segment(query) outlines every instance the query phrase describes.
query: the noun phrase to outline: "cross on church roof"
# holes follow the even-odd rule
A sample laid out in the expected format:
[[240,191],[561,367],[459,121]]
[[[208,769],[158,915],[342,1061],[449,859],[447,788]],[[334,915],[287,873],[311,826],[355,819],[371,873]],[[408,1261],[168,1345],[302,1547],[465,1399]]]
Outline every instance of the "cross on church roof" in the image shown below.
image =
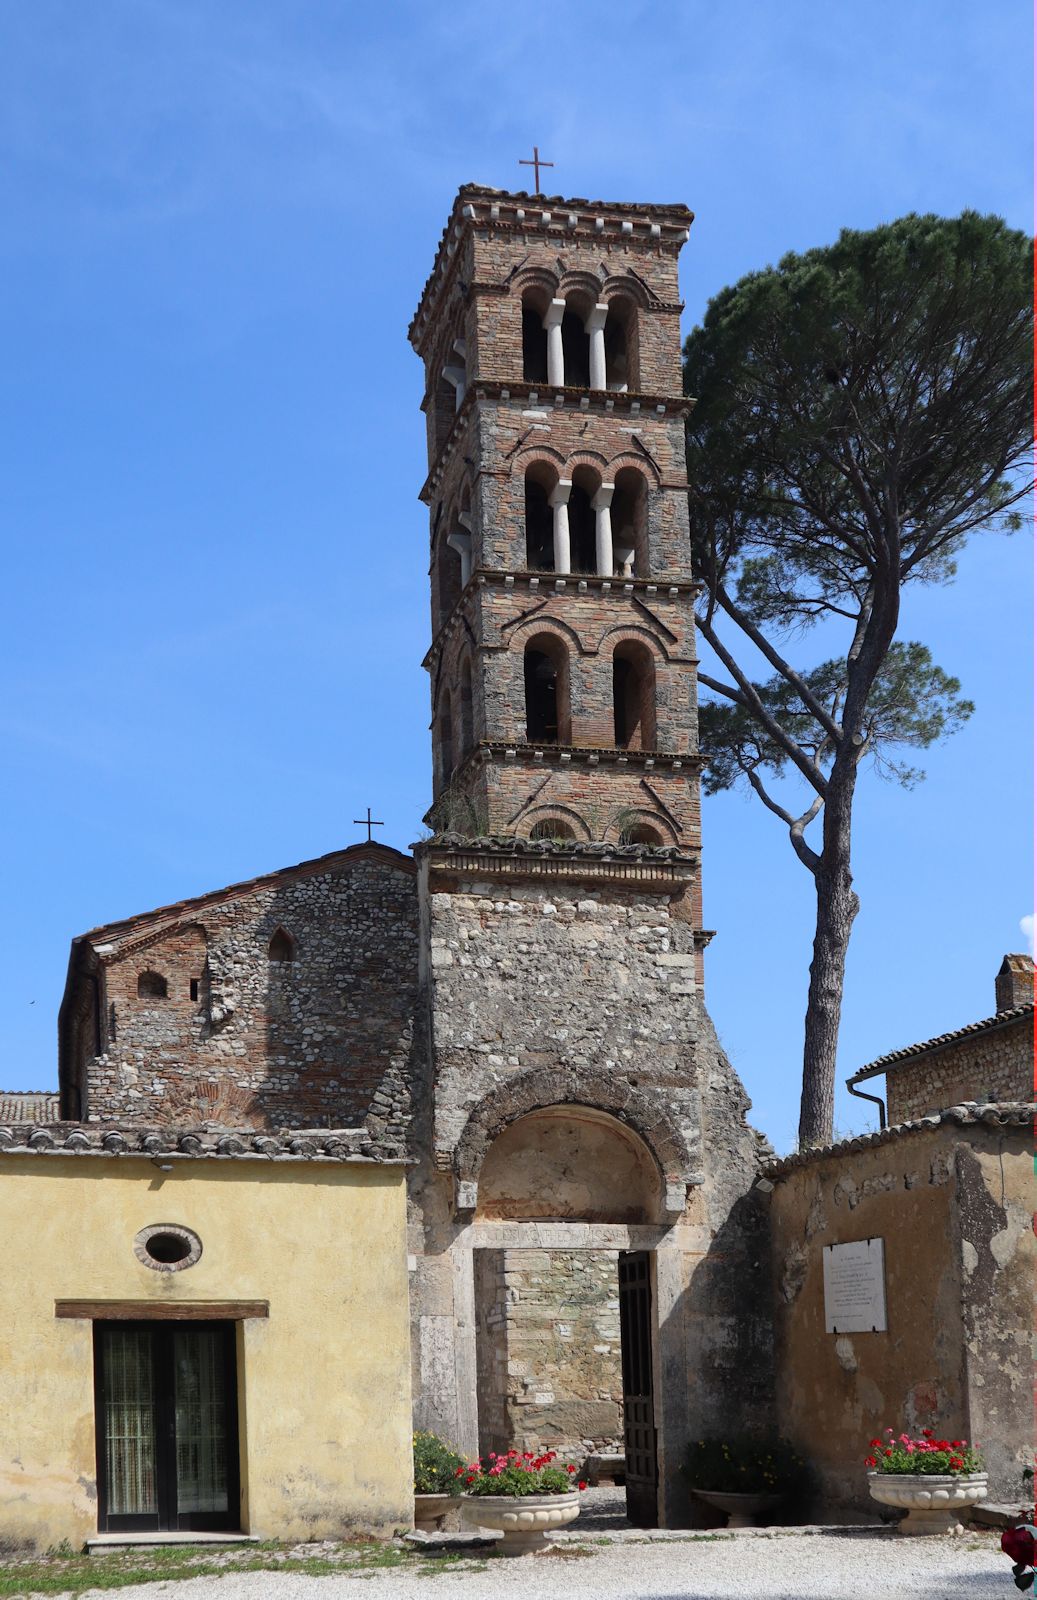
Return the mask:
[[370,805],[366,809],[366,819],[353,819],[353,825],[366,826],[367,830],[367,838],[368,842],[372,842],[372,829],[376,826],[384,826],[383,822],[372,819],[372,815]]
[[535,185],[534,193],[541,194],[540,175],[540,167],[554,167],[554,163],[539,158],[539,148],[534,144],[532,160],[520,158],[518,164],[523,165],[532,165],[534,169]]

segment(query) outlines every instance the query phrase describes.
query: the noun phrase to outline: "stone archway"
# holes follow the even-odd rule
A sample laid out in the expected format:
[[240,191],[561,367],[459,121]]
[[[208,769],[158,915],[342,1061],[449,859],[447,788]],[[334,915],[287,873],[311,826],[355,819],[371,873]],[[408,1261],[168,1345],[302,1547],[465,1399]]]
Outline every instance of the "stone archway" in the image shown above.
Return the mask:
[[584,1105],[556,1105],[527,1113],[508,1124],[488,1149],[481,1168],[476,1213],[476,1221],[519,1220],[578,1221],[588,1223],[651,1224],[662,1219],[663,1186],[657,1163],[642,1138],[617,1118]]

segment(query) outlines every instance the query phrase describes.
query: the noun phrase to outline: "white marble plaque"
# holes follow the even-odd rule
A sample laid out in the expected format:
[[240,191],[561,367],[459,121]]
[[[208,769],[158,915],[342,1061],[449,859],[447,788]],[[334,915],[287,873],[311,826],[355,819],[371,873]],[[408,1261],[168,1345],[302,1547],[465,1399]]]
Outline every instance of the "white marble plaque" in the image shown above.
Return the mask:
[[887,1330],[884,1276],[884,1246],[882,1238],[871,1238],[866,1240],[823,1246],[824,1299],[826,1332],[838,1334]]

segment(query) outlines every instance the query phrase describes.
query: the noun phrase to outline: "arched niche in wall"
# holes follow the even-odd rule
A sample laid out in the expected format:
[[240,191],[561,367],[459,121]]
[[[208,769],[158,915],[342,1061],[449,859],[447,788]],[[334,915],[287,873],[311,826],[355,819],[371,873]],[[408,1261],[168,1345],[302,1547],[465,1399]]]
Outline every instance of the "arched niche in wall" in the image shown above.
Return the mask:
[[479,1181],[477,1215],[478,1220],[576,1220],[599,1223],[635,1224],[654,1223],[662,1216],[662,1183],[657,1163],[641,1138],[617,1119],[604,1112],[581,1105],[559,1105],[531,1112],[508,1125],[495,1139],[485,1155]]

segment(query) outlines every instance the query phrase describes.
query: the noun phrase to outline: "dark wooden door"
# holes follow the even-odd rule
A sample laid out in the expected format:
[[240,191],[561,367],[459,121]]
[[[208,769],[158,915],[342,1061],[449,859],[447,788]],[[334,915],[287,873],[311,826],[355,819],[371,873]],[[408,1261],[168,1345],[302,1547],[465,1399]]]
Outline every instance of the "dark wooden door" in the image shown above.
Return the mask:
[[619,1292],[624,1415],[625,1471],[627,1516],[635,1526],[653,1527],[658,1525],[658,1469],[653,1389],[652,1340],[652,1314],[650,1256],[648,1252],[621,1252],[619,1256]]
[[95,1323],[95,1365],[99,1532],[237,1529],[240,1520],[238,1478],[234,1328],[233,1323],[103,1322]]

